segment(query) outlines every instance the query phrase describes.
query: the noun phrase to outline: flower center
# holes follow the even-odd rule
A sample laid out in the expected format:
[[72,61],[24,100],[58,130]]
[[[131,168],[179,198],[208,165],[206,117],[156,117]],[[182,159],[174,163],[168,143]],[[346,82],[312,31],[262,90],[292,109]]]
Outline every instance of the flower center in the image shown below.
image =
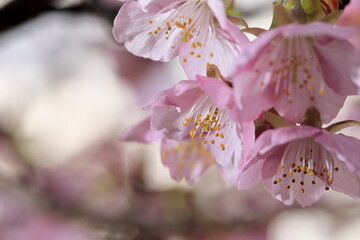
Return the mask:
[[300,192],[304,193],[307,184],[317,185],[317,180],[323,181],[326,186],[325,188],[327,191],[334,180],[334,171],[339,171],[339,168],[335,164],[337,158],[334,153],[328,151],[318,143],[310,138],[306,138],[290,142],[287,146],[284,152],[279,169],[275,175],[273,180],[273,184],[279,184],[287,178],[291,178],[289,185],[285,186],[289,190],[292,186],[292,184],[300,184]]
[[[167,40],[171,39],[171,35],[175,34],[177,36],[180,32],[181,42],[187,42],[195,37],[199,34],[200,29],[208,30],[209,26],[213,26],[213,18],[214,16],[211,10],[207,5],[207,4],[200,0],[189,0],[184,2],[178,3],[174,3],[165,8],[159,13],[156,15],[157,17],[161,14],[166,14],[166,12],[171,12],[165,19],[161,21],[159,25],[153,26],[155,20],[148,19],[148,22],[151,27],[148,33],[149,36],[154,35],[161,35]],[[192,48],[201,47],[204,43],[200,41],[192,43]],[[170,48],[175,49],[174,45]]]
[[212,144],[219,143],[220,148],[224,151],[226,147],[224,141],[225,138],[231,127],[230,119],[226,113],[216,107],[212,106],[211,102],[208,96],[203,96],[195,103],[189,112],[182,125],[190,129],[189,134],[192,139],[203,138],[203,143],[205,144],[209,143]]
[[301,97],[302,101],[307,100],[313,103],[317,96],[322,96],[325,92],[325,87],[318,61],[314,52],[312,40],[309,38],[305,38],[300,36],[288,38],[279,37],[273,41],[261,61],[258,62],[254,71],[260,74],[265,70],[266,77],[259,83],[261,87],[270,86],[273,92],[273,97],[276,99],[282,96],[286,98],[288,104],[292,104],[296,98]]

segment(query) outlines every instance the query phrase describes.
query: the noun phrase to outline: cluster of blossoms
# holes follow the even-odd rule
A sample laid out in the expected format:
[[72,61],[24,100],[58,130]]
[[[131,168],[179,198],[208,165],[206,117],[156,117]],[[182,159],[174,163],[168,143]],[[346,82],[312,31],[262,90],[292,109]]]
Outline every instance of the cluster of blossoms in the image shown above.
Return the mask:
[[[280,1],[274,5],[274,18],[270,29],[249,28],[244,20],[226,15],[226,9],[232,5],[232,0],[128,0],[121,8],[115,20],[113,32],[116,40],[123,44],[133,54],[159,61],[168,61],[178,56],[189,79],[180,82],[174,86],[157,94],[142,108],[151,112],[150,116],[123,134],[122,138],[129,141],[147,142],[161,140],[161,155],[163,164],[169,168],[171,176],[177,180],[183,179],[192,183],[211,166],[216,166],[229,184],[236,185],[239,190],[248,189],[262,180],[265,188],[272,196],[286,204],[297,202],[302,206],[308,206],[314,203],[330,188],[360,200],[360,140],[337,133],[344,128],[360,124],[352,120],[329,124],[341,109],[347,96],[360,94],[360,64],[359,23],[356,19],[360,12],[359,1],[352,0],[342,13],[339,0],[297,1]],[[249,41],[245,32],[258,36],[255,40]]]

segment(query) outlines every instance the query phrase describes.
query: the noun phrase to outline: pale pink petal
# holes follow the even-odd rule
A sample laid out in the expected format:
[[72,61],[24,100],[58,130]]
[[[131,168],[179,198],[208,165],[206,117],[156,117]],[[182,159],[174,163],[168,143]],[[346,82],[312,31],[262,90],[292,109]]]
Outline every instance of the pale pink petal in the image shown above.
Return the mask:
[[231,165],[232,167],[237,169],[239,164],[238,162],[241,160],[242,151],[241,142],[236,129],[236,125],[233,123],[232,125],[226,133],[224,133],[224,138],[218,137],[214,137],[215,141],[213,145],[209,140],[207,144],[210,152],[211,152],[220,166],[224,166]]
[[[360,65],[360,56],[354,53],[356,52],[353,46],[348,42],[344,38],[342,41],[333,39],[322,39],[320,37],[316,39],[316,51],[322,71],[324,80],[331,89],[340,94],[345,95],[352,95],[356,94],[359,87],[355,85],[353,81],[357,76]],[[346,56],[344,57],[338,57],[340,56]]]
[[271,96],[269,96],[268,92],[259,87],[254,86],[257,82],[257,74],[248,72],[244,72],[236,76],[234,80],[234,89],[236,101],[238,105],[240,113],[239,118],[244,122],[252,121],[258,118],[261,113],[271,108],[271,101],[270,103]]
[[[238,135],[239,135],[242,142],[242,159],[247,159],[247,157],[250,153],[255,143],[255,126],[254,122],[245,122],[243,123],[237,124],[237,129]],[[242,163],[243,165],[244,161],[241,161],[239,165],[239,168],[242,168]]]
[[151,110],[151,129],[156,130],[162,130],[165,137],[178,140],[183,140],[190,137],[190,132],[193,126],[189,124],[184,126],[184,122],[188,116],[191,110],[197,102],[204,98],[204,94],[198,86],[198,82],[187,80],[189,81],[184,81],[177,84],[173,87],[166,90],[156,95],[145,108]]
[[225,82],[214,78],[210,78],[201,76],[197,76],[197,78],[200,84],[201,89],[210,97],[215,106],[217,106],[217,107],[225,110],[231,115],[232,119],[240,120],[239,113],[235,100],[233,88],[229,87]]
[[150,125],[150,117],[143,119],[140,123],[139,123],[132,127],[126,130],[121,134],[120,139],[122,141],[135,141],[145,143],[151,142],[159,140],[163,137],[162,132],[160,131],[151,130]]
[[263,179],[261,174],[264,161],[258,161],[249,167],[247,170],[243,171],[239,171],[237,176],[236,183],[238,190],[244,190],[248,189],[252,187],[258,183]]
[[183,141],[182,142],[167,140],[163,140],[161,146],[161,156],[163,164],[169,168],[170,174],[172,178],[178,181],[185,179],[187,182],[192,183],[206,171],[208,167],[212,166],[215,162],[215,161],[210,152],[206,149],[206,145],[205,145],[200,141],[195,140]]
[[185,80],[187,81],[182,81],[176,84],[172,87],[165,90],[157,94],[146,104],[141,108],[144,110],[151,110],[151,107],[158,106],[166,106],[170,105],[173,106],[179,106],[180,110],[184,110],[192,106],[194,101],[202,95],[203,93],[199,88],[197,81],[189,80]]
[[332,184],[331,185],[331,189],[335,190],[336,191],[341,192],[352,197],[356,199],[360,199],[360,177],[350,172],[347,167],[343,162],[338,161],[335,163],[336,167],[337,165],[339,170],[334,172],[334,180]]
[[190,79],[194,79],[198,75],[206,75],[206,66],[209,64],[213,64],[217,65],[223,75],[228,76],[230,72],[230,69],[235,61],[235,58],[240,54],[240,47],[235,42],[232,37],[227,34],[226,32],[219,28],[213,28],[212,30],[200,32],[197,36],[195,36],[185,43],[182,43],[179,52],[179,56],[183,67],[187,75]]
[[[319,200],[321,196],[325,193],[325,183],[319,179],[316,184],[312,184],[312,180],[308,178],[302,180],[299,174],[294,174],[292,177],[288,176],[287,178],[283,179],[281,183],[274,184],[274,179],[270,178],[264,181],[264,185],[266,190],[275,198],[283,202],[287,205],[293,204],[295,200],[303,207],[309,206]],[[303,181],[305,185],[298,184]],[[302,189],[306,189],[303,194]],[[293,178],[295,181],[293,184]],[[288,185],[290,187],[288,190]]]
[[353,137],[350,137],[339,134],[336,134],[323,130],[321,134],[314,137],[315,141],[320,143],[323,146],[329,151],[335,153],[338,159],[346,164],[347,168],[351,171],[355,173],[360,174],[360,140]]
[[160,61],[168,61],[174,58],[178,53],[180,29],[173,29],[172,34],[165,34],[167,30],[165,23],[167,18],[177,10],[172,9],[163,13],[154,15],[144,12],[138,2],[132,1],[124,4],[115,19],[113,33],[116,40],[121,43],[125,43],[126,48],[135,55]]
[[154,14],[158,12],[162,9],[175,2],[182,2],[185,0],[138,0],[139,4],[141,5],[142,9],[144,12],[148,12]]

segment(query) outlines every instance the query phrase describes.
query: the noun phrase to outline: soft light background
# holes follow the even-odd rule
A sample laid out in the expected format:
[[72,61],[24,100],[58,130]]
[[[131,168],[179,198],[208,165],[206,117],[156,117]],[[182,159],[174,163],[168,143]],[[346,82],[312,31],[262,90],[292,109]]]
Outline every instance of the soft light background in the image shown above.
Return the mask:
[[[170,86],[186,77],[176,59],[170,63],[158,63],[135,57],[114,41],[111,34],[112,21],[121,5],[117,0],[33,0],[31,4],[26,0],[0,0],[0,239],[13,240],[69,240],[176,239],[275,240],[296,239],[336,240],[359,239],[360,231],[360,212],[359,203],[339,193],[330,192],[311,208],[302,209],[297,206],[286,207],[266,193],[260,185],[252,190],[241,192],[224,184],[216,171],[211,170],[193,186],[173,181],[159,159],[159,145],[155,143],[147,146],[135,143],[123,143],[117,140],[122,131],[147,115],[138,108],[157,92]],[[235,6],[252,27],[268,28],[272,18],[271,0],[237,0]],[[360,119],[359,113],[353,111],[360,106],[359,98],[351,98],[339,116],[339,120],[350,118]],[[356,128],[345,130],[345,134],[360,135]]]

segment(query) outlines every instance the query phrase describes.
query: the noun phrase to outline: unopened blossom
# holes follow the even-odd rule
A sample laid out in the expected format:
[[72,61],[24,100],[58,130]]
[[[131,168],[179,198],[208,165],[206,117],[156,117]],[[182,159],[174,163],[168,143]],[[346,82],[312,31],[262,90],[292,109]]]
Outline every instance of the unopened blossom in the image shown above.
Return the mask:
[[115,20],[113,32],[116,40],[124,45],[131,52],[136,55],[158,61],[168,61],[178,56],[189,78],[192,79],[198,74],[205,74],[207,63],[215,64],[220,68],[224,75],[227,75],[232,64],[243,46],[248,43],[247,38],[226,17],[224,4],[222,0],[153,0],[151,1],[127,1],[120,10],[118,15]]
[[315,107],[320,111],[323,121],[327,123],[333,119],[343,105],[346,96],[356,94],[359,88],[355,83],[357,71],[360,66],[360,60],[356,53],[354,48],[347,39],[353,32],[348,28],[337,28],[327,24],[318,22],[308,24],[291,24],[278,27],[264,33],[247,48],[240,56],[237,61],[237,67],[233,74],[235,95],[243,120],[248,121],[256,119],[262,112],[274,107],[280,115],[289,121],[297,122],[301,121],[306,109],[311,106]]
[[[327,190],[332,189],[346,194],[356,199],[360,199],[360,177],[355,173],[360,173],[360,141],[355,138],[333,133],[321,128],[306,126],[292,126],[266,131],[259,136],[247,157],[242,169],[247,169],[258,173],[251,176],[248,180],[254,184],[263,179],[266,189],[272,196],[288,205],[292,204],[296,201],[302,206],[309,206],[318,200]],[[239,182],[238,186],[240,190],[248,187]]]

